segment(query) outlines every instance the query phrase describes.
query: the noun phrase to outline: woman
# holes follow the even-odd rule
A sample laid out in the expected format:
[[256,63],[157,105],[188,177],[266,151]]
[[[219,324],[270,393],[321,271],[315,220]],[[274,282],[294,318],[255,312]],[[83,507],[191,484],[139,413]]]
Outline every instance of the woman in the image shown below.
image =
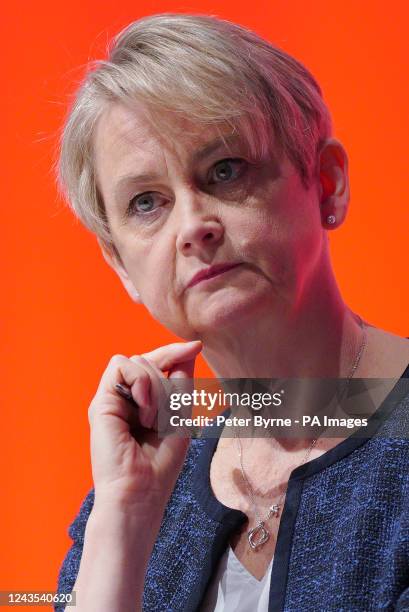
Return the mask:
[[[154,426],[164,378],[192,379],[195,360],[200,351],[216,376],[222,378],[400,378],[408,377],[409,341],[363,322],[343,301],[330,264],[328,233],[343,224],[349,204],[348,157],[341,143],[332,137],[330,116],[314,77],[298,61],[242,27],[213,17],[171,14],[148,17],[131,24],[116,39],[107,61],[98,62],[82,84],[64,129],[58,171],[60,187],[78,216],[96,235],[106,260],[119,276],[132,300],[144,304],[153,317],[185,341],[163,346],[142,355],[115,355],[107,366],[89,410],[93,486],[69,532],[74,541],[61,569],[58,590],[77,593],[77,610],[218,610],[368,610],[401,608],[409,601],[408,488],[409,446],[406,440],[381,437],[319,438],[208,438],[158,437]],[[397,384],[377,400],[376,416],[405,415],[409,398]],[[314,402],[297,391],[293,403],[313,414]],[[139,409],[116,392],[116,384],[127,386]]]

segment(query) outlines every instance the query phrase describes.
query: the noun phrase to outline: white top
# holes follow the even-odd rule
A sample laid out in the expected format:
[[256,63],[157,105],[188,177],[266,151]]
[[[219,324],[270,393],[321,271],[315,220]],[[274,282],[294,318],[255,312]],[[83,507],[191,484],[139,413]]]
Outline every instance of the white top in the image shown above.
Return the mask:
[[268,612],[270,582],[273,559],[271,561],[263,579],[259,582],[240,562],[229,545],[226,551],[221,558],[216,573],[212,578],[207,589],[200,612]]

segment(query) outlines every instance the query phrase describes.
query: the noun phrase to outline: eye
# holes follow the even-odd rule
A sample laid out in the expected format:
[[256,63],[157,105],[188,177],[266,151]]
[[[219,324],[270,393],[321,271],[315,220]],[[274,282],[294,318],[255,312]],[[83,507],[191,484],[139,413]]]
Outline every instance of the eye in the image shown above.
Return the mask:
[[161,204],[166,199],[157,192],[146,192],[133,197],[130,201],[127,212],[128,217],[133,214],[142,215],[147,215],[156,211]]
[[225,159],[218,162],[214,165],[210,173],[210,183],[229,182],[238,178],[244,171],[246,162],[242,159],[236,158],[238,159]]

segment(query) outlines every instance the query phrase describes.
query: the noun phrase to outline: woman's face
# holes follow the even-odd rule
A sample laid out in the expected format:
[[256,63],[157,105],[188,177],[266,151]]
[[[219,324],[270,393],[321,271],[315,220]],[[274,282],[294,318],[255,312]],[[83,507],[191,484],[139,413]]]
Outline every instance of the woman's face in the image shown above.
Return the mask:
[[[180,136],[171,143],[163,138],[146,119],[141,109],[130,110],[123,105],[111,105],[99,119],[94,137],[95,160],[98,185],[103,198],[114,241],[124,266],[108,256],[108,261],[116,270],[133,299],[137,299],[135,289],[153,317],[182,338],[191,339],[232,326],[251,324],[252,317],[277,315],[300,304],[309,282],[319,270],[324,245],[318,186],[306,190],[292,164],[284,157],[267,158],[257,165],[250,161],[245,144],[230,132],[224,131],[230,150],[222,143],[217,129],[196,129],[193,136],[191,124],[180,122]],[[233,268],[190,286],[192,279],[198,272],[220,264],[239,264]]]

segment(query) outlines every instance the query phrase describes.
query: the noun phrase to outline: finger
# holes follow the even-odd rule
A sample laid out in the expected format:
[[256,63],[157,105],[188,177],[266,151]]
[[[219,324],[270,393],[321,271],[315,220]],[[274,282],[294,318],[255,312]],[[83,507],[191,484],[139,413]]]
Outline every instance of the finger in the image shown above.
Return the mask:
[[[194,384],[194,377],[195,357],[192,359],[174,365],[169,371],[168,378],[172,380],[179,379],[175,391],[185,394],[186,393],[190,394],[193,392]],[[192,436],[192,429],[183,425],[178,427],[177,437],[179,437],[183,431],[184,437],[188,438]],[[193,416],[192,411],[192,407],[184,407],[182,411],[183,417],[190,418]]]
[[[195,360],[198,354],[202,349],[202,342],[200,340],[184,343],[176,343],[164,346],[139,356],[134,356],[130,359],[138,359],[142,358],[143,362],[147,367],[151,366],[158,374],[158,378],[154,377],[155,383],[153,390],[153,395],[156,401],[153,404],[153,409],[151,413],[150,422],[155,429],[157,429],[157,419],[158,411],[168,406],[170,393],[175,390],[173,387],[165,382],[169,379],[186,379],[186,384],[182,388],[179,384],[176,390],[179,392],[188,393],[193,390],[193,382],[189,379],[193,379],[194,374]],[[168,379],[163,379],[162,371],[168,371]]]
[[150,391],[151,401],[148,409],[149,415],[149,419],[147,416],[147,423],[149,423],[149,427],[158,430],[158,412],[164,410],[164,418],[167,419],[170,394],[174,392],[183,393],[191,393],[193,389],[194,358],[185,362],[175,365],[175,370],[172,374],[171,379],[183,379],[184,382],[177,383],[176,385],[168,382],[170,377],[166,378],[161,370],[153,363],[141,356],[132,356],[130,359],[142,365],[150,374],[150,383],[151,381]]
[[[150,423],[151,401],[150,397],[151,375],[152,368],[140,363],[135,363],[122,355],[114,355],[111,359],[101,378],[92,406],[96,406],[99,414],[111,413],[124,419],[134,427],[139,424],[146,428]],[[125,384],[131,391],[132,397],[137,406],[120,396],[115,388],[116,383]],[[90,417],[94,416],[95,409],[93,407]]]
[[[130,360],[139,365],[147,374],[149,379],[149,383],[146,388],[145,394],[146,401],[141,406],[142,411],[145,415],[144,420],[146,428],[152,428],[156,422],[157,413],[161,406],[167,405],[169,393],[169,386],[166,381],[167,379],[159,368],[154,364],[141,355],[130,356]],[[134,386],[131,386],[131,391],[133,394]]]
[[194,374],[195,361],[196,355],[194,358],[180,363],[175,364],[169,371],[168,378],[193,378]]
[[201,340],[196,340],[189,342],[183,342],[170,344],[156,348],[152,351],[142,354],[142,356],[151,361],[162,371],[167,371],[174,365],[185,361],[191,359],[199,354],[203,347]]

